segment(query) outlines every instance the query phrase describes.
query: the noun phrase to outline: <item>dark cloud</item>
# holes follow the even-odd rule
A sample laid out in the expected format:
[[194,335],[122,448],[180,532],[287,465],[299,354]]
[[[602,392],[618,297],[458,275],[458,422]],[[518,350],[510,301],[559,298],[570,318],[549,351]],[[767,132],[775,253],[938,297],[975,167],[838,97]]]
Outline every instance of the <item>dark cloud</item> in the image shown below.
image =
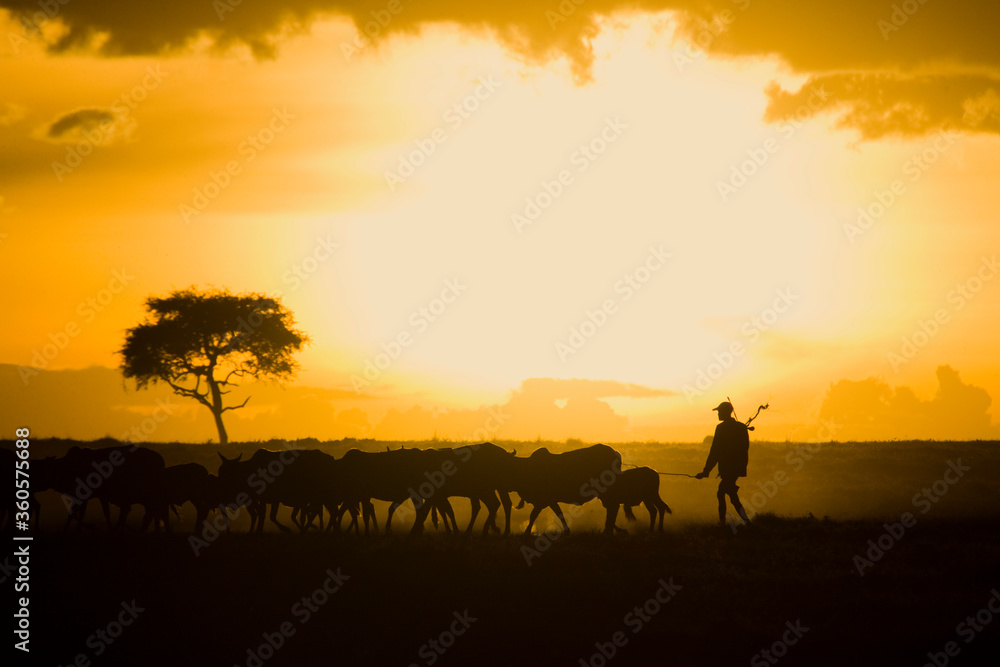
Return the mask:
[[766,91],[769,101],[764,118],[769,122],[805,120],[819,113],[831,112],[838,115],[837,127],[857,130],[862,139],[870,140],[890,136],[921,136],[940,130],[993,133],[1000,133],[1000,78],[970,75],[930,75],[922,76],[879,73],[839,73],[812,77],[797,92],[789,92],[774,83]]
[[957,370],[947,366],[939,366],[936,372],[939,387],[932,400],[922,400],[907,386],[892,387],[880,378],[869,378],[859,381],[841,380],[830,387],[820,409],[819,418],[822,423],[831,424],[837,440],[920,439],[988,439],[997,437],[998,428],[992,425],[989,410],[991,398],[984,389],[963,383]]
[[[955,128],[997,133],[996,113],[971,128],[964,107],[994,89],[992,76],[1000,72],[1000,41],[995,38],[995,26],[1000,24],[1000,4],[989,0],[950,0],[946,2],[906,0],[896,3],[873,3],[868,0],[812,3],[789,0],[590,0],[578,6],[574,1],[473,3],[446,0],[393,0],[394,14],[385,9],[391,2],[362,2],[358,0],[286,0],[279,2],[181,0],[173,3],[139,3],[120,0],[99,0],[59,5],[58,17],[69,29],[51,49],[91,48],[97,34],[106,36],[99,48],[104,55],[156,54],[182,47],[193,38],[207,34],[219,49],[246,43],[260,58],[274,55],[282,31],[305,30],[319,14],[350,16],[361,33],[378,39],[386,34],[417,31],[426,24],[451,23],[492,36],[529,62],[541,63],[566,56],[578,81],[588,81],[594,56],[591,44],[602,19],[615,13],[675,10],[679,34],[705,52],[724,57],[778,57],[795,72],[814,75],[842,93],[836,98],[842,127],[857,128],[865,138],[919,134],[951,122]],[[32,20],[40,8],[34,0],[0,0],[0,5]],[[767,112],[771,118],[783,117],[778,104]],[[913,76],[934,71],[935,77]]]
[[59,118],[50,125],[46,132],[47,137],[54,140],[62,139],[84,130],[93,130],[102,126],[109,125],[115,121],[116,117],[113,111],[109,109],[88,108],[74,111]]

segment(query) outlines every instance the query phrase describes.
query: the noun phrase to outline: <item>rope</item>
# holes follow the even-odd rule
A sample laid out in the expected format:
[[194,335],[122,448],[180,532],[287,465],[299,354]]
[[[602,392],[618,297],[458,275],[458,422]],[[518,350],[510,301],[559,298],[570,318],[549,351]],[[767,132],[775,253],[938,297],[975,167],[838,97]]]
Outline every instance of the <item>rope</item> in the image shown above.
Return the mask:
[[[684,473],[678,473],[660,472],[656,471],[659,475],[682,476],[698,479],[696,476]],[[639,466],[635,464],[623,463],[622,466],[629,466],[633,468],[638,468]]]

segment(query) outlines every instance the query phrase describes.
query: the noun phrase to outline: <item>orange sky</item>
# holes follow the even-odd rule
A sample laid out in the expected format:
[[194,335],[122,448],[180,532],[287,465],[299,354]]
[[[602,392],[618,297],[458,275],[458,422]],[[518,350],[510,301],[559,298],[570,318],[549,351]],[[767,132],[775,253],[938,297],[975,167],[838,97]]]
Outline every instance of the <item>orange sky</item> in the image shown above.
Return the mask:
[[[303,372],[287,391],[259,387],[245,412],[228,413],[233,438],[361,436],[613,440],[699,440],[713,429],[712,406],[731,395],[742,417],[767,400],[773,405],[756,434],[770,440],[823,437],[822,420],[835,419],[835,438],[998,437],[989,397],[1000,395],[996,247],[1000,50],[988,26],[1000,9],[974,1],[923,5],[906,20],[859,0],[822,8],[745,0],[610,2],[560,3],[471,7],[443,1],[366,5],[316,1],[233,8],[219,17],[202,2],[115,12],[100,3],[62,5],[58,15],[26,28],[16,11],[36,4],[0,1],[0,252],[4,267],[0,375],[6,405],[0,426],[6,432],[28,416],[36,433],[98,438],[155,409],[158,392],[126,393],[115,382],[54,371],[116,366],[125,329],[142,320],[144,299],[193,285],[278,293],[314,343],[298,356]],[[214,437],[207,411],[193,404],[151,439]]]

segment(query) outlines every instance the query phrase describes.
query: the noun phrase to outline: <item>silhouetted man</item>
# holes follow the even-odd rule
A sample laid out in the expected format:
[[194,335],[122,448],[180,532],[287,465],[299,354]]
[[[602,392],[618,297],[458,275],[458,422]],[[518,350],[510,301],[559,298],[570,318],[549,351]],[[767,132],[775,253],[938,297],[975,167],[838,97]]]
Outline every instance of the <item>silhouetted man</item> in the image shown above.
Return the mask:
[[728,495],[734,508],[743,521],[749,525],[749,520],[737,494],[739,488],[736,484],[737,478],[747,476],[749,437],[747,426],[733,418],[733,405],[728,402],[722,402],[713,410],[717,411],[720,422],[717,426],[710,451],[703,471],[695,476],[699,479],[708,477],[713,468],[718,464],[720,483],[718,490],[719,514],[720,523],[725,524],[726,514],[726,495]]

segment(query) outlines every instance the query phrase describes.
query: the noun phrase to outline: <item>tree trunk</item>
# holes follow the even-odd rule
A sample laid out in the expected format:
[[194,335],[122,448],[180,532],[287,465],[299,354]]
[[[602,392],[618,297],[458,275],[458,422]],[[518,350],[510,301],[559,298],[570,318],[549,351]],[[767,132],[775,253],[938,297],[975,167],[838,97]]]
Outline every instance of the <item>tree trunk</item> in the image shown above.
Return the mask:
[[217,408],[213,407],[212,411],[217,429],[218,429],[220,446],[228,444],[228,437],[222,418],[221,405]]
[[228,436],[222,419],[223,411],[223,396],[218,384],[213,377],[214,370],[210,369],[207,378],[207,383],[209,388],[212,401],[211,409],[219,435],[220,446],[228,444]]

